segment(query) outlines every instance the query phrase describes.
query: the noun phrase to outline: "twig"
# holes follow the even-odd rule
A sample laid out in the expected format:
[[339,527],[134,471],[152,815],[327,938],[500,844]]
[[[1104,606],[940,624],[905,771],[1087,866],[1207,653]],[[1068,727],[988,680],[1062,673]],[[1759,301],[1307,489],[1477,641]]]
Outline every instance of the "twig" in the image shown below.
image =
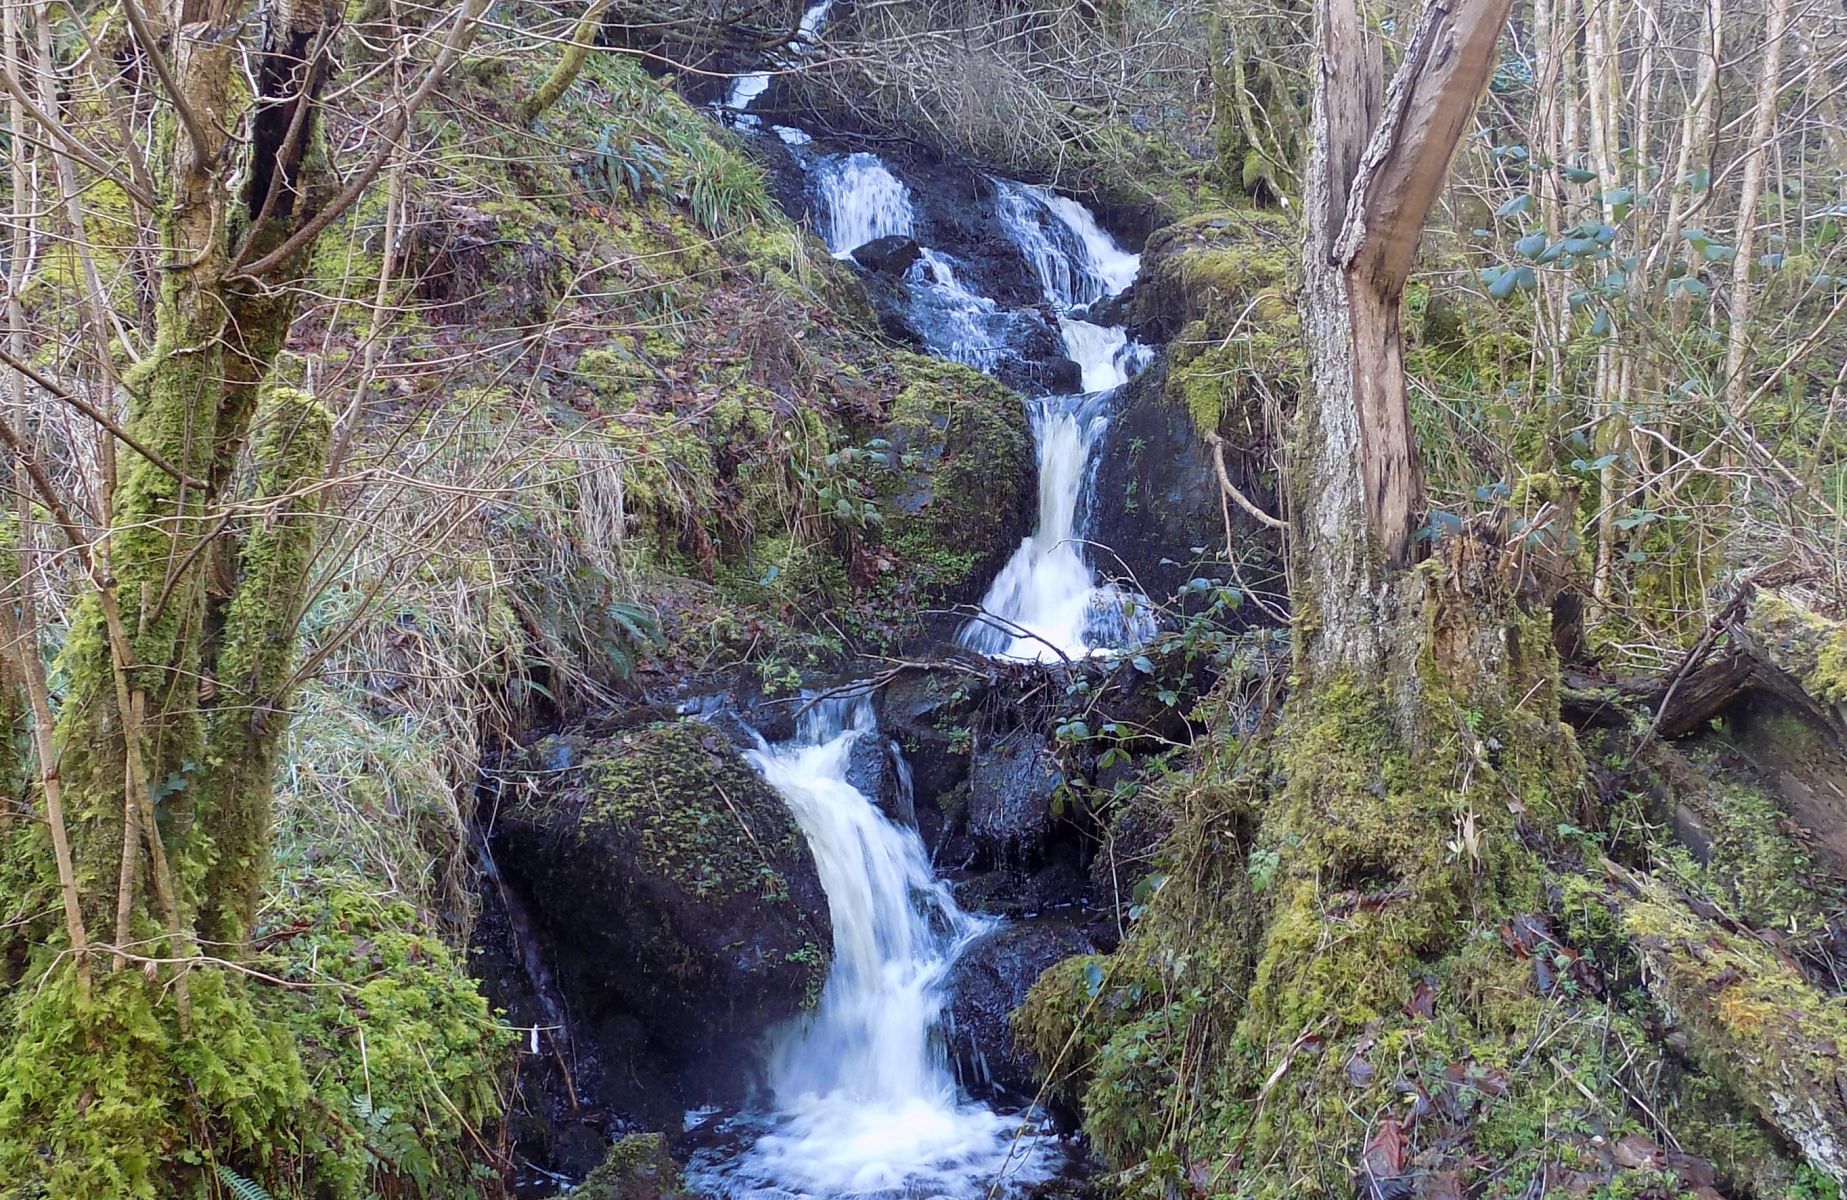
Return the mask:
[[1214,431],[1206,431],[1204,436],[1212,447],[1213,462],[1221,489],[1244,511],[1265,526],[1286,531],[1286,523],[1262,510],[1251,501],[1231,480],[1224,456],[1225,440]]

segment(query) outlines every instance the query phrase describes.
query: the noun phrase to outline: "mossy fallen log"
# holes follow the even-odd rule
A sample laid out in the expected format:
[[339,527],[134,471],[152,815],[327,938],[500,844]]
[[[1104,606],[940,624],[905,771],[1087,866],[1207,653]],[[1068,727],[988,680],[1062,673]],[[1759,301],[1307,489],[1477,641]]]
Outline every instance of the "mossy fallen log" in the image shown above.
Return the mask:
[[1847,1180],[1847,1065],[1841,1056],[1847,1047],[1847,998],[1825,994],[1808,982],[1792,959],[1749,931],[1726,929],[1677,903],[1660,883],[1646,881],[1612,864],[1612,875],[1632,899],[1622,905],[1621,924],[1634,941],[1648,990],[1685,1035],[1701,1067],[1725,1081],[1761,1118],[1800,1148],[1810,1164],[1839,1181]]

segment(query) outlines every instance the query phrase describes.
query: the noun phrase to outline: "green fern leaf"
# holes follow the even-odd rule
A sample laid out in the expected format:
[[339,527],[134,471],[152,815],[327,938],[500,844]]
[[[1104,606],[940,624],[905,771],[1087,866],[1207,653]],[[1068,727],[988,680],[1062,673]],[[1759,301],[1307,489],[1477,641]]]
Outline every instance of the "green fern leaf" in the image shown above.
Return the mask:
[[254,1180],[241,1174],[222,1164],[214,1164],[215,1173],[220,1184],[237,1200],[274,1200],[273,1196],[261,1185]]

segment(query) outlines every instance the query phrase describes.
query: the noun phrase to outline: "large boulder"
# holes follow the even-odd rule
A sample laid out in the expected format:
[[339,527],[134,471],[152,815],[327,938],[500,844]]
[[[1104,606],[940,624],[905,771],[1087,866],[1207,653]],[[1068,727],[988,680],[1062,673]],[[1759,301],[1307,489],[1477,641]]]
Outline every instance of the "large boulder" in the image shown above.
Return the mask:
[[700,721],[664,721],[605,738],[551,737],[538,744],[505,771],[492,842],[502,871],[524,896],[577,1023],[617,1059],[641,1058],[671,1077],[689,1077],[708,1054],[741,1044],[814,1005],[827,975],[832,938],[827,901],[809,847],[787,807],[721,731]]
[[1228,209],[1201,214],[1164,227],[1151,234],[1143,249],[1141,270],[1130,296],[1127,315],[1132,334],[1150,344],[1172,341],[1192,322],[1202,320],[1224,327],[1244,316],[1272,322],[1293,307],[1289,290],[1299,254],[1299,238],[1287,216],[1272,209]]
[[1034,981],[1048,968],[1067,957],[1094,952],[1096,948],[1079,929],[1052,919],[1004,924],[983,935],[963,952],[950,970],[943,1026],[951,1060],[962,1086],[983,1099],[1031,1099],[1036,1091],[1033,1059],[1015,1040],[1009,1015],[1022,1004]]
[[1036,459],[1025,409],[1020,396],[968,367],[904,353],[894,362],[907,384],[892,403],[879,434],[887,444],[884,469],[875,473],[873,485],[882,520],[880,581],[896,611],[931,610],[975,601],[1027,532],[1036,506]]
[[870,271],[899,278],[921,257],[922,249],[914,238],[892,235],[875,239],[853,250],[851,255],[855,261]]

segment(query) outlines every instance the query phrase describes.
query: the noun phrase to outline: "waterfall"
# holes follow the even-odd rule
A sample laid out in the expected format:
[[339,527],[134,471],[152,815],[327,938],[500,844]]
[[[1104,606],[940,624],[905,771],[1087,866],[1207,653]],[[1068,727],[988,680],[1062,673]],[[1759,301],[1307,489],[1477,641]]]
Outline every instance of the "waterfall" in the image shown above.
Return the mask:
[[720,1159],[696,1154],[688,1168],[694,1187],[736,1197],[764,1194],[839,1197],[891,1192],[930,1196],[979,1195],[1002,1173],[1015,1183],[1046,1177],[1046,1154],[1030,1138],[1013,1148],[1018,1121],[961,1098],[936,1032],[945,976],[959,950],[993,923],[960,911],[944,882],[934,877],[918,833],[890,822],[847,778],[849,754],[856,739],[878,737],[870,701],[863,697],[812,702],[790,742],[759,745],[749,759],[786,801],[808,840],[828,900],[834,933],[834,962],[816,1012],[773,1037],[768,1065],[774,1112],[751,1130],[755,1142],[741,1155]]
[[1133,281],[1139,269],[1139,256],[1122,249],[1081,203],[1016,181],[995,179],[998,212],[1005,228],[1026,257],[1052,305],[1065,312],[1123,292]]
[[842,259],[861,246],[884,236],[911,235],[915,223],[908,190],[877,156],[863,151],[846,155],[824,157],[810,165],[810,174],[823,214],[821,233],[831,253]]
[[1154,630],[1145,599],[1112,586],[1097,586],[1094,570],[1085,559],[1076,515],[1092,475],[1093,453],[1109,420],[1109,399],[1145,361],[1146,350],[1130,341],[1122,327],[1104,327],[1071,315],[1073,311],[1118,294],[1134,281],[1140,257],[1122,249],[1079,203],[1024,184],[997,180],[997,209],[1003,224],[1034,270],[1049,304],[1058,312],[1061,340],[1082,372],[1082,393],[1036,400],[1031,414],[1038,450],[1039,478],[1038,525],[1004,566],[982,601],[983,614],[964,626],[959,640],[981,653],[1008,658],[1051,661],[1145,640]]
[[[754,72],[734,78],[722,105],[736,114],[744,114],[767,89],[771,80],[770,72]],[[829,13],[834,0],[818,0],[806,9],[799,23],[795,39],[790,43],[789,47],[798,63],[805,55],[806,43],[813,37]]]
[[932,351],[985,372],[993,370],[1006,348],[1010,318],[993,299],[975,294],[961,282],[948,256],[926,246],[906,273],[905,283],[911,297],[914,318]]

